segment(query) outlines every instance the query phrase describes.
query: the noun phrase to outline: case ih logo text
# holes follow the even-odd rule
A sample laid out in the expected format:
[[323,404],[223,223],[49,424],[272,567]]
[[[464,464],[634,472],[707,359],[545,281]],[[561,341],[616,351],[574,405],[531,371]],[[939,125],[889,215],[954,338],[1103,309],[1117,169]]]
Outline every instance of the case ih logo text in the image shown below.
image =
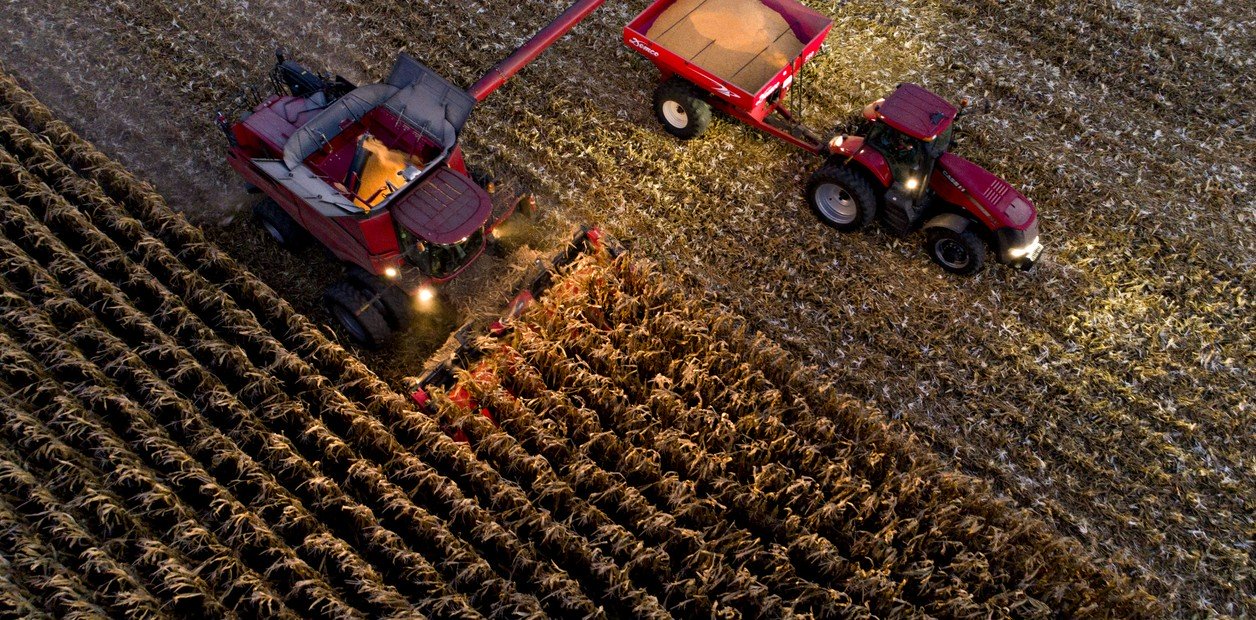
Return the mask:
[[654,57],[658,57],[660,53],[650,47],[643,41],[638,38],[632,37],[629,42],[631,45]]

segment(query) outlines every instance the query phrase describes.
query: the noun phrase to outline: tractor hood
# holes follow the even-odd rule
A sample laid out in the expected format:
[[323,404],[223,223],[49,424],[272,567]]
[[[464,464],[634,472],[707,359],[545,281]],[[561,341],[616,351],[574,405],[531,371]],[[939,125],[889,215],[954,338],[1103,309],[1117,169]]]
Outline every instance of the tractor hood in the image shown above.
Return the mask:
[[[1026,229],[1036,221],[1036,209],[1030,201],[1007,182],[974,163],[948,152],[938,158],[934,186],[935,191],[949,202],[972,209],[981,217],[992,230],[1007,227],[1018,230]],[[940,174],[944,180],[937,182],[936,174]]]
[[460,242],[470,236],[488,221],[493,207],[490,197],[482,188],[470,179],[443,165],[420,183],[416,183],[389,206],[394,220],[413,235],[428,242],[442,245]]

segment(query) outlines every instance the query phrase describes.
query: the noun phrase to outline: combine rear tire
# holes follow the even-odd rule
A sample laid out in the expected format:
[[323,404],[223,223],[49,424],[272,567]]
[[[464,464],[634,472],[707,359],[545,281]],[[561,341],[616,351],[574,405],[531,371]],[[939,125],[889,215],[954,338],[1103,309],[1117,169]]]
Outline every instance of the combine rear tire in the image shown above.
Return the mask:
[[273,199],[267,198],[255,204],[253,210],[263,229],[273,239],[282,247],[289,250],[295,250],[304,246],[307,239],[305,230],[281,207]]
[[812,210],[823,223],[840,231],[847,232],[856,231],[870,224],[876,215],[877,209],[876,201],[871,184],[859,173],[846,166],[834,164],[826,164],[811,175],[806,188],[806,198]]
[[392,336],[392,330],[382,312],[373,304],[368,296],[346,279],[330,285],[324,294],[324,301],[328,310],[339,322],[347,335],[355,342],[367,348],[379,348]]
[[375,302],[376,308],[383,314],[389,325],[393,330],[400,331],[407,328],[414,316],[413,300],[402,289],[379,277],[371,274],[360,267],[355,265],[348,268],[347,279],[366,295]]
[[654,94],[654,109],[657,117],[666,131],[674,136],[684,140],[692,139],[702,134],[709,126],[711,119],[711,106],[699,96],[693,87],[684,81],[672,80],[659,85]]
[[961,275],[971,275],[980,270],[984,263],[986,248],[981,239],[971,230],[956,232],[948,228],[939,227],[927,229],[926,251],[934,262],[950,273]]

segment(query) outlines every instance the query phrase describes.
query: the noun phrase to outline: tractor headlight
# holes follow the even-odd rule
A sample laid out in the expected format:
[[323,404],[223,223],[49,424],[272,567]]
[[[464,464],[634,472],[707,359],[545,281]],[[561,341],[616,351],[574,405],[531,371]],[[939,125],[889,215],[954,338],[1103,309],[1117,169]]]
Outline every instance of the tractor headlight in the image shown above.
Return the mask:
[[1038,250],[1042,248],[1039,237],[1035,236],[1032,241],[1025,245],[1020,247],[1015,247],[1008,250],[1010,258],[1017,259],[1032,255]]
[[841,134],[836,136],[831,139],[828,145],[830,152],[835,153],[839,151],[844,142],[846,136],[843,134]]
[[912,177],[907,180],[905,184],[906,189],[911,190],[916,190],[919,186],[919,181],[916,177]]

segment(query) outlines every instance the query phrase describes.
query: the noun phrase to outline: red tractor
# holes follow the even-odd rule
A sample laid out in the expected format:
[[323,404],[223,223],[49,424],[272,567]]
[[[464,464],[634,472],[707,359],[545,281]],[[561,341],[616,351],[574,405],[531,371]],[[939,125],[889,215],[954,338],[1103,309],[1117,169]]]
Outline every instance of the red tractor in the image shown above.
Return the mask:
[[812,175],[804,194],[818,217],[827,224],[842,231],[858,230],[878,218],[894,233],[904,234],[923,227],[927,236],[926,250],[939,265],[952,273],[971,274],[982,268],[989,245],[1000,262],[1029,270],[1042,252],[1034,204],[1004,181],[973,163],[949,153],[952,124],[961,111],[933,93],[912,84],[901,85],[891,96],[864,109],[871,124],[867,137],[839,136],[827,143],[795,119],[785,104],[803,66],[817,54],[833,26],[832,20],[794,0],[743,0],[744,13],[731,27],[724,0],[656,0],[624,28],[623,42],[657,66],[662,77],[654,97],[654,110],[666,131],[682,139],[696,138],[707,128],[713,109],[805,150],[828,157],[826,163]]
[[1035,206],[1011,185],[970,161],[949,152],[953,122],[962,112],[939,97],[915,84],[902,84],[888,97],[867,106],[863,114],[870,124],[866,137],[838,135],[828,143],[829,160],[810,177],[805,194],[815,214],[827,224],[841,231],[858,230],[878,218],[890,231],[902,235],[921,227],[927,235],[926,252],[945,270],[959,274],[973,274],[981,268],[989,246],[1001,262],[1023,270],[1030,270],[1042,252]]
[[433,302],[433,286],[456,277],[484,252],[496,227],[518,208],[526,210],[534,204],[530,195],[494,193],[492,179],[469,171],[457,139],[474,107],[597,8],[605,0],[580,0],[464,92],[403,52],[385,82],[356,87],[343,78],[315,74],[280,55],[272,75],[278,92],[233,124],[220,114],[217,123],[229,138],[228,163],[250,184],[268,196],[254,208],[262,227],[279,243],[290,248],[312,237],[347,266],[347,277],[328,287],[324,303],[353,340],[368,347],[380,346],[411,320],[416,310]]

